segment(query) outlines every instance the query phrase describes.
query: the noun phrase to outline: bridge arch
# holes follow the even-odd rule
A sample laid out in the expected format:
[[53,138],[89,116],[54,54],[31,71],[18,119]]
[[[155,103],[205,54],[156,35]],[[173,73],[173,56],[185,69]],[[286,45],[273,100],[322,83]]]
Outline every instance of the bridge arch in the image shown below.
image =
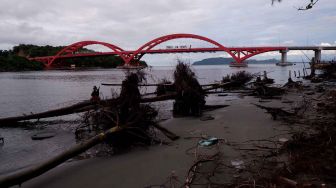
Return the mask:
[[251,57],[264,53],[276,51],[280,51],[288,49],[285,47],[253,47],[251,48],[242,48],[238,50],[237,49],[233,49],[232,51],[235,55],[236,56],[240,59],[240,62],[242,62],[246,60]]
[[130,64],[132,60],[138,61],[140,60],[142,56],[146,53],[146,51],[150,50],[156,46],[167,41],[177,39],[183,38],[196,39],[204,41],[212,44],[216,46],[222,50],[223,51],[227,52],[235,61],[239,61],[239,60],[230,50],[219,43],[211,39],[199,35],[191,34],[187,34],[181,33],[183,34],[173,34],[162,36],[158,38],[152,40],[148,42],[142,46],[133,53],[129,55],[130,56],[126,58],[125,64]]
[[126,59],[122,56],[123,49],[115,45],[109,43],[97,41],[80,41],[82,42],[77,42],[70,45],[64,48],[60,51],[54,56],[52,57],[46,65],[48,67],[50,67],[53,62],[57,59],[63,55],[70,54],[77,51],[78,50],[83,47],[91,45],[95,45],[95,44],[104,46],[110,49],[122,58],[124,61],[125,63]]

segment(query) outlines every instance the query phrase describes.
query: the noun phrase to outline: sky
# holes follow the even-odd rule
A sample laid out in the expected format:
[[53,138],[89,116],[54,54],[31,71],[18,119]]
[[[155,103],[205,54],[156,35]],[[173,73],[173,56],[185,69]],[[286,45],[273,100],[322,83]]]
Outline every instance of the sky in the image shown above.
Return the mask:
[[[271,0],[124,0],[28,0],[0,0],[0,49],[7,50],[18,44],[26,44],[62,46],[85,40],[96,40],[111,43],[128,50],[135,50],[145,43],[153,39],[164,35],[176,33],[192,33],[210,38],[228,47],[233,46],[247,46],[312,45],[336,45],[336,0],[320,0],[310,11],[297,11],[296,8],[306,6],[310,0],[284,0],[271,6]],[[204,54],[200,55],[181,54],[176,55],[145,55],[143,59],[160,64],[164,64],[177,58],[184,58],[192,61],[204,58]],[[191,45],[201,47],[210,45],[204,42],[186,39],[167,42],[163,45]],[[258,58],[280,57],[279,53],[267,53]],[[222,56],[227,58],[227,54],[223,53],[208,54],[206,57]],[[336,56],[336,51],[325,52],[327,57]],[[290,52],[294,56],[302,56],[302,52]],[[99,51],[107,51],[98,46],[92,46]]]

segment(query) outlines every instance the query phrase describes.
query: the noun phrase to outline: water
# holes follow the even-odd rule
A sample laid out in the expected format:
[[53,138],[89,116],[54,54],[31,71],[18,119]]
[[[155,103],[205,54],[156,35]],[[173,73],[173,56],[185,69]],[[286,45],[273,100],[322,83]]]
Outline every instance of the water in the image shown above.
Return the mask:
[[[0,105],[0,117],[6,117],[39,112],[66,106],[80,101],[89,99],[93,85],[99,86],[103,83],[121,83],[125,75],[124,71],[116,69],[95,69],[97,70],[75,71],[52,71],[22,72],[0,73],[0,86],[1,90]],[[75,120],[81,120],[80,114],[71,116],[55,118],[42,121],[39,125],[39,129],[47,129],[55,131],[57,134],[54,138],[38,141],[32,141],[31,136],[40,130],[33,129],[13,128],[0,128],[0,136],[4,137],[5,141],[4,145],[0,147],[0,175],[15,171],[56,155],[61,152],[70,147],[75,143],[73,129],[79,123]],[[302,75],[302,64],[288,67],[280,67],[273,65],[250,65],[246,68],[233,68],[226,66],[192,66],[201,84],[213,83],[216,80],[220,81],[224,75],[243,70],[253,73],[259,73],[268,72],[268,78],[274,78],[277,84],[283,84],[287,82],[289,70],[296,71],[300,70]],[[163,78],[172,79],[173,71],[174,67],[154,67],[150,70],[146,70],[148,83],[156,83]],[[155,103],[155,107],[159,109],[160,117],[164,119],[171,116],[172,101]],[[120,87],[100,86],[102,98],[110,98],[114,93],[119,92]],[[218,104],[225,103],[223,98],[212,95],[207,98],[207,104]],[[141,93],[153,92],[155,88],[141,88]]]

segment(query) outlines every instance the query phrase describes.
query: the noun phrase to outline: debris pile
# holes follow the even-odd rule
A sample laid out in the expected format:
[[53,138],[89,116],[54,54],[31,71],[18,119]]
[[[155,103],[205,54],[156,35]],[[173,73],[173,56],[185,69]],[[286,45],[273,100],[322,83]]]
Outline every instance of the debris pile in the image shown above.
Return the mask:
[[321,72],[323,73],[319,76],[322,78],[328,80],[332,79],[336,79],[336,62],[331,62],[333,63],[326,63],[326,65],[320,67],[319,70],[323,71]]
[[255,96],[266,99],[266,98],[270,99],[283,95],[286,91],[285,89],[277,87],[268,86],[262,83],[257,83],[256,81],[254,88],[253,88],[254,90],[252,94],[254,96]]
[[158,85],[156,89],[156,95],[158,96],[163,95],[177,91],[176,90],[174,84],[170,81],[166,79],[162,79],[160,83]]
[[[58,155],[31,168],[27,168],[20,172],[0,177],[0,183],[1,187],[8,187],[19,184],[40,175],[45,172],[70,159],[77,156],[98,144],[105,142],[112,147],[114,151],[123,150],[135,144],[139,144],[164,143],[164,141],[159,140],[155,137],[156,133],[160,131],[171,140],[175,140],[179,138],[178,136],[157,124],[155,118],[157,115],[157,111],[148,105],[140,104],[145,101],[141,97],[138,87],[139,83],[144,79],[144,75],[141,71],[136,73],[128,73],[125,80],[123,81],[120,96],[114,99],[108,100],[82,103],[65,108],[29,116],[28,118],[52,116],[62,114],[67,114],[86,111],[84,121],[84,125],[81,125],[76,131],[76,137],[80,140],[80,144],[75,145],[66,151]],[[24,117],[15,117],[2,119],[3,122],[14,122],[22,120]]]
[[238,89],[242,87],[247,83],[252,80],[253,76],[253,75],[245,71],[241,71],[234,73],[230,75],[223,77],[222,82],[223,83],[228,83],[223,86],[224,89]]
[[336,181],[334,176],[336,172],[336,142],[332,141],[335,139],[336,131],[335,126],[326,125],[318,128],[317,132],[309,134],[302,132],[293,135],[291,140],[286,143],[282,149],[289,154],[288,168],[283,168],[281,175],[285,176],[292,179],[300,179],[300,175],[304,174],[310,178],[315,177],[319,177],[320,181],[327,182],[331,181],[335,183]]
[[296,82],[291,79],[293,78],[288,78],[288,82],[286,84],[285,83],[283,87],[286,88],[291,88],[302,89],[303,86],[301,81],[296,81]]
[[323,81],[328,81],[335,80],[336,78],[336,62],[332,61],[326,62],[315,61],[315,60],[313,57],[310,64],[311,73],[310,75],[305,77],[307,79],[311,80],[312,83],[319,83]]
[[[279,168],[273,173],[274,177],[273,181],[278,185],[296,187],[319,187],[329,185],[336,185],[336,180],[335,178],[336,170],[336,91],[332,89],[320,95],[320,98],[314,100],[313,97],[308,100],[304,100],[306,105],[299,107],[304,108],[302,113],[295,113],[288,115],[283,120],[293,125],[294,124],[301,126],[298,132],[293,133],[290,139],[281,147],[277,156],[286,155],[288,160]],[[295,111],[299,111],[298,109],[294,109]]]
[[76,130],[76,135],[78,139],[86,138],[99,133],[115,127],[121,127],[123,130],[106,139],[107,143],[113,146],[114,149],[124,149],[136,143],[139,143],[148,145],[157,141],[154,135],[152,128],[157,127],[156,119],[155,119],[158,114],[156,110],[147,104],[141,104],[141,95],[138,86],[145,78],[143,72],[139,71],[136,73],[132,73],[128,72],[125,79],[122,84],[120,95],[116,100],[118,101],[117,105],[112,105],[100,106],[98,104],[96,109],[87,112],[84,117],[85,126],[82,126]]

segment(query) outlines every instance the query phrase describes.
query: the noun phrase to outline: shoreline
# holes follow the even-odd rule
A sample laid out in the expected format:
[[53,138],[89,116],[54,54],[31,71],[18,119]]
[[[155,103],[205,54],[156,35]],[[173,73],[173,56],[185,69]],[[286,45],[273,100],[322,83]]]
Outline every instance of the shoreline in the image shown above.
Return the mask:
[[[34,179],[23,184],[22,187],[105,187],[109,186],[116,187],[142,187],[164,183],[169,176],[173,174],[178,177],[179,181],[184,182],[188,169],[192,165],[195,160],[194,155],[188,155],[184,152],[190,148],[197,145],[198,139],[184,139],[187,137],[198,137],[205,134],[209,136],[214,136],[218,138],[224,138],[229,142],[240,142],[252,139],[261,139],[261,133],[268,138],[284,132],[276,130],[281,128],[286,129],[280,122],[274,121],[260,109],[249,103],[258,102],[258,98],[246,97],[244,99],[229,101],[230,106],[228,107],[205,113],[214,117],[214,120],[206,121],[202,121],[198,118],[176,118],[165,121],[161,124],[181,137],[178,141],[172,142],[170,146],[162,145],[156,145],[146,148],[136,148],[123,154],[116,155],[109,157],[92,159],[76,162],[66,163]],[[225,144],[220,147],[227,159],[228,165],[230,165],[230,161],[239,158],[244,158],[231,149]]]

